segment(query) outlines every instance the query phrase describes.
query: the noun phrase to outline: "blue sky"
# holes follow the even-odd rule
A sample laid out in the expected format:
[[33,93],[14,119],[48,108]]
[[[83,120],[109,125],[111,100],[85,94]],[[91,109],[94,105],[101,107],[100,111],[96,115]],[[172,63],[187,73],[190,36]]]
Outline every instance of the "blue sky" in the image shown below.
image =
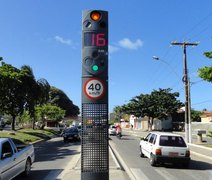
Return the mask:
[[[5,62],[19,68],[23,65],[29,65],[33,70],[36,79],[45,78],[50,84],[64,91],[75,104],[81,107],[81,52],[82,10],[99,9],[109,11],[109,112],[117,105],[122,105],[128,103],[130,99],[137,95],[142,94],[151,93],[153,89],[166,88],[170,88],[174,91],[180,92],[180,100],[184,103],[184,89],[182,81],[183,71],[183,49],[178,46],[170,47],[170,43],[175,40],[179,42],[187,41],[192,42],[199,42],[199,46],[187,48],[187,56],[189,75],[192,83],[191,90],[191,94],[192,108],[199,110],[206,108],[212,111],[212,84],[201,80],[197,75],[198,68],[212,65],[212,60],[204,57],[203,52],[212,50],[212,0],[199,1],[189,0],[150,0],[146,1],[142,0],[91,0],[87,1],[61,0],[37,0],[33,1],[25,0],[14,1],[10,0],[2,0],[0,4],[1,9],[0,14],[0,55],[4,58]],[[160,57],[161,61],[153,60],[152,56],[156,56]]]

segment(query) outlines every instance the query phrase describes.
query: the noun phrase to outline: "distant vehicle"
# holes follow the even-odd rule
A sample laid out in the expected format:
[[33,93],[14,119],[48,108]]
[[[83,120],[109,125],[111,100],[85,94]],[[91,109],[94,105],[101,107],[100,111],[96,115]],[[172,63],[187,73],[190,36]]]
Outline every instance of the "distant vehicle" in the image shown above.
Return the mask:
[[8,138],[0,138],[0,179],[3,180],[8,180],[13,178],[22,173],[24,176],[28,176],[30,174],[31,168],[32,163],[33,163],[35,158],[34,149],[33,145],[21,146],[16,146],[12,139]]
[[65,142],[72,140],[75,140],[80,141],[80,133],[78,129],[79,128],[73,127],[69,128],[68,128],[63,131],[62,135],[64,139],[64,143]]
[[188,167],[190,162],[190,153],[189,149],[182,136],[175,134],[171,133],[159,132],[150,132],[145,138],[141,139],[140,144],[140,156],[142,157],[147,156],[150,160],[150,164],[153,166],[160,163],[170,163],[174,164],[176,163],[181,164],[185,167]]
[[115,125],[110,125],[108,131],[109,135],[116,135],[116,129]]
[[5,125],[4,121],[0,120],[0,128],[4,129],[2,128],[4,128],[6,124]]

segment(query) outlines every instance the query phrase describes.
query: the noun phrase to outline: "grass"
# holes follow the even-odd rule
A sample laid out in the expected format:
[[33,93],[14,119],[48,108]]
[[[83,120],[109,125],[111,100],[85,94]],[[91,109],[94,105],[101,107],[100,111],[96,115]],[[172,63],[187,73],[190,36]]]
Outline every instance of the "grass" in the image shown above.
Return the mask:
[[42,130],[24,129],[19,129],[21,130],[13,131],[0,131],[0,138],[3,137],[9,137],[13,139],[17,144],[27,144],[32,143],[38,140],[46,139],[50,139],[51,136],[57,135],[57,132],[53,130],[50,129],[46,130]]
[[208,145],[205,146],[211,148],[212,148],[212,144],[208,144]]

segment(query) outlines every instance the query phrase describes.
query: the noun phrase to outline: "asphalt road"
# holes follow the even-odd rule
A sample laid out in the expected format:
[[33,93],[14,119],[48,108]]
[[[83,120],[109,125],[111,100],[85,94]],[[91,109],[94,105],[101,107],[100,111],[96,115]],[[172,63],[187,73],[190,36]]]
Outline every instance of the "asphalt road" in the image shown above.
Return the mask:
[[[34,146],[35,148],[35,158],[36,156],[35,162],[32,167],[32,169],[31,173],[29,177],[25,178],[27,180],[52,180],[56,179],[65,168],[74,156],[74,155],[79,154],[80,142],[74,142],[64,143],[62,137],[57,137],[45,142],[40,143]],[[19,176],[14,179],[15,180],[21,180],[24,178],[20,176]]]
[[111,140],[119,154],[135,178],[135,179],[140,180],[180,180],[212,180],[212,161],[209,160],[198,156],[192,155],[191,156],[191,163],[188,169],[182,168],[180,165],[178,166],[169,165],[154,167],[151,166],[148,158],[141,158],[139,155],[139,141],[140,141],[138,137],[132,136],[129,134],[123,134],[123,136],[121,140],[120,141],[117,137],[111,136]]

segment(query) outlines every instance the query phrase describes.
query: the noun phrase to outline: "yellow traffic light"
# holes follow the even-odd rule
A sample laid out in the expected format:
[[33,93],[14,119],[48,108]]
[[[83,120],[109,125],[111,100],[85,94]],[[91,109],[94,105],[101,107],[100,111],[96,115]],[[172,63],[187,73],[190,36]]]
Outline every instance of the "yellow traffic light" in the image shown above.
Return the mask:
[[101,18],[101,13],[97,11],[92,11],[90,15],[91,19],[94,21],[99,21]]

